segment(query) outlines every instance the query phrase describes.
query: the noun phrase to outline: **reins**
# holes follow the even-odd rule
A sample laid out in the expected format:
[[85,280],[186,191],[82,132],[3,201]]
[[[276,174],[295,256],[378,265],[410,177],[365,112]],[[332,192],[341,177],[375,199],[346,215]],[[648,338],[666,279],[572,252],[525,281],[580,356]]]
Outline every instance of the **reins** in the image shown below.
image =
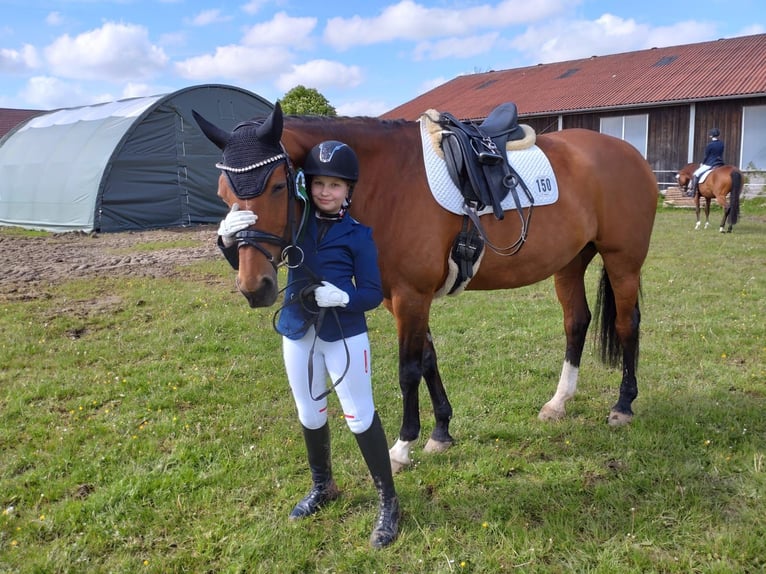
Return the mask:
[[[297,244],[298,238],[302,229],[302,225],[297,224],[298,212],[297,205],[300,186],[305,192],[305,175],[300,171],[296,174],[285,148],[280,142],[283,157],[279,157],[278,161],[284,161],[287,178],[287,217],[288,223],[286,233],[282,236],[255,229],[247,229],[237,233],[238,248],[245,246],[253,247],[263,254],[275,270],[284,265],[291,269],[301,267],[311,276],[310,283],[300,290],[298,298],[284,304],[275,311],[272,320],[273,329],[278,332],[277,327],[278,314],[289,304],[299,303],[310,317],[297,332],[303,332],[313,325],[314,335],[308,358],[308,372],[309,394],[314,401],[319,401],[328,396],[344,379],[350,367],[350,354],[336,308],[317,307],[318,311],[314,311],[309,305],[313,299],[313,291],[322,284],[322,280],[311,268],[306,265],[303,251]],[[317,339],[328,310],[334,318],[340,332],[346,356],[346,366],[340,377],[327,389],[318,396],[313,395],[313,361]],[[279,246],[282,250],[279,263],[260,243],[267,243]],[[280,294],[297,282],[293,281],[280,290]]]

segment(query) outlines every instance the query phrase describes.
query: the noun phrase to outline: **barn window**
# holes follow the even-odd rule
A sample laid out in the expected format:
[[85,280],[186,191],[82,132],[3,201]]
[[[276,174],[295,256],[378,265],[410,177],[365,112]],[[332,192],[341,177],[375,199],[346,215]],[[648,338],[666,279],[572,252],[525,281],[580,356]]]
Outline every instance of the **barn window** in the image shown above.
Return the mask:
[[624,140],[636,147],[645,158],[647,154],[648,122],[648,114],[636,114],[638,115],[607,117],[603,117],[600,121],[600,129],[601,133],[607,134]]
[[766,170],[766,139],[763,134],[766,134],[766,106],[763,105],[759,106],[743,106],[742,129],[742,147],[740,163],[740,169],[749,170]]

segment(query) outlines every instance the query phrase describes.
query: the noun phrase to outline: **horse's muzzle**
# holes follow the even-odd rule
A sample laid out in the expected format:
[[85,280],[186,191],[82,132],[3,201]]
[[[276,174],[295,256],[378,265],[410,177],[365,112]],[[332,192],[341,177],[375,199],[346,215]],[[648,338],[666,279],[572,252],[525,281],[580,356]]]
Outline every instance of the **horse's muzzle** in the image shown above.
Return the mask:
[[261,280],[256,288],[248,288],[237,276],[236,284],[238,289],[246,299],[251,308],[255,308],[268,307],[272,305],[276,302],[278,295],[278,290],[276,281],[268,276],[264,276]]

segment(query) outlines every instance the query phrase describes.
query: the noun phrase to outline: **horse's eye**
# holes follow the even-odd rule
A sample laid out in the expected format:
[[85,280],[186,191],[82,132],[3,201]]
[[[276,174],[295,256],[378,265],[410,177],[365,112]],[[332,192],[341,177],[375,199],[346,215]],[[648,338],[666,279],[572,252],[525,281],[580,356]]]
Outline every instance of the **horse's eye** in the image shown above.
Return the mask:
[[280,182],[273,185],[271,190],[273,194],[276,194],[281,192],[287,188],[287,186],[286,182]]

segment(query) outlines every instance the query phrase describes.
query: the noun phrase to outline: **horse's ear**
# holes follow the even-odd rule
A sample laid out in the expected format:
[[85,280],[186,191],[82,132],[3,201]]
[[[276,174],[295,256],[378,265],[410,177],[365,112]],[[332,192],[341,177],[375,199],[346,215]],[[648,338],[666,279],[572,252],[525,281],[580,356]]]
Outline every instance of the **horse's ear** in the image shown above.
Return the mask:
[[278,148],[283,130],[283,114],[279,102],[276,102],[274,109],[261,126],[257,127],[256,134],[259,140],[271,143]]
[[230,133],[211,123],[194,110],[192,110],[193,117],[202,131],[209,140],[222,150],[224,149],[231,135]]

